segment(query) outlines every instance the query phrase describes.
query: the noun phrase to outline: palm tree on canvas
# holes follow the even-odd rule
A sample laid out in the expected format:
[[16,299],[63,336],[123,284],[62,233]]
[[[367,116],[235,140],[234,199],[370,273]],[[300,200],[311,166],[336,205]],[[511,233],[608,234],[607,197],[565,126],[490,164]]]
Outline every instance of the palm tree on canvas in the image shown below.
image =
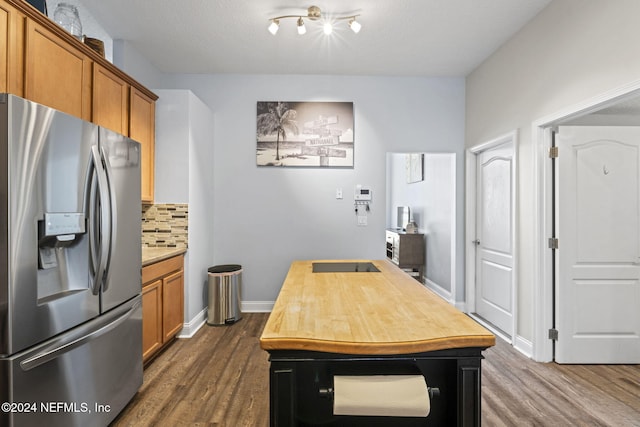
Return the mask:
[[298,130],[296,119],[297,114],[296,110],[290,109],[289,104],[285,102],[258,102],[257,131],[258,135],[271,135],[276,134],[276,160],[280,160],[279,153],[279,147],[280,139],[285,140],[287,136],[287,131],[297,134]]

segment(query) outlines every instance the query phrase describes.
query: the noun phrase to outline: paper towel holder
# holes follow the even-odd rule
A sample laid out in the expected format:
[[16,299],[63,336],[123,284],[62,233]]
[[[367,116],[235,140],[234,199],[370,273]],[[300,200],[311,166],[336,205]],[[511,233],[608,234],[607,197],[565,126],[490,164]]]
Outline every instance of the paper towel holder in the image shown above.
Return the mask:
[[[320,397],[326,398],[333,399],[334,393],[334,389],[331,387],[320,387],[318,393]],[[429,398],[432,399],[440,396],[440,389],[436,387],[427,387]]]
[[334,393],[333,388],[329,387],[321,387],[318,392],[320,397],[333,399],[332,398]]

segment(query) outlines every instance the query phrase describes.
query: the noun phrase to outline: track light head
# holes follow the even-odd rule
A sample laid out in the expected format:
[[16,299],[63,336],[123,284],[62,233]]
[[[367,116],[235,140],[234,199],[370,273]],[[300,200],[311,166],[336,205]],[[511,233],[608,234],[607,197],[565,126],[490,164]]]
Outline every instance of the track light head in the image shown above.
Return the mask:
[[358,22],[357,22],[355,17],[354,17],[350,19],[349,24],[349,25],[353,32],[357,34],[360,30],[361,28],[361,24]]
[[273,35],[276,35],[277,31],[278,33],[279,25],[279,21],[278,19],[275,19],[271,20],[271,23],[268,28],[269,32]]
[[297,22],[297,26],[298,34],[300,35],[304,35],[306,32],[306,28],[302,19],[302,17],[299,17]]

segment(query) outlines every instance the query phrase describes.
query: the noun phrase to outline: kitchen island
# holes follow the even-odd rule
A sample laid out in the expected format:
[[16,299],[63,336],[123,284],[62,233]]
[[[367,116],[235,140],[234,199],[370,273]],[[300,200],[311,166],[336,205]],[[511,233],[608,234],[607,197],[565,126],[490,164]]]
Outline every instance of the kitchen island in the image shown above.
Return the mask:
[[[476,426],[480,424],[480,367],[483,350],[495,344],[495,337],[487,330],[416,281],[386,259],[371,261],[293,261],[260,340],[261,347],[270,353],[271,426],[338,425],[440,425]],[[429,387],[430,405],[429,415],[425,417],[397,417],[391,421],[388,416],[340,415],[334,414],[335,382],[340,376],[422,375]]]

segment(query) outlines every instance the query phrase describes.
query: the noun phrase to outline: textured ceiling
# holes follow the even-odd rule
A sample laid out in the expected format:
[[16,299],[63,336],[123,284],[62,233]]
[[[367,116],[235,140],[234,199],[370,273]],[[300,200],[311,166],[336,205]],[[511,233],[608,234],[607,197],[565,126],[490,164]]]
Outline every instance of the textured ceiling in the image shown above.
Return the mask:
[[[126,39],[162,72],[175,73],[341,74],[358,75],[438,76],[465,76],[547,5],[551,0],[317,0],[311,2],[267,0],[81,0],[84,5],[113,39]],[[358,14],[363,29],[355,35],[343,21],[337,24],[333,34],[326,36],[318,22],[307,22],[308,33],[299,37],[294,20],[283,20],[275,37],[266,30],[271,17],[287,14],[306,14],[307,7],[313,4],[319,6],[325,17]]]

